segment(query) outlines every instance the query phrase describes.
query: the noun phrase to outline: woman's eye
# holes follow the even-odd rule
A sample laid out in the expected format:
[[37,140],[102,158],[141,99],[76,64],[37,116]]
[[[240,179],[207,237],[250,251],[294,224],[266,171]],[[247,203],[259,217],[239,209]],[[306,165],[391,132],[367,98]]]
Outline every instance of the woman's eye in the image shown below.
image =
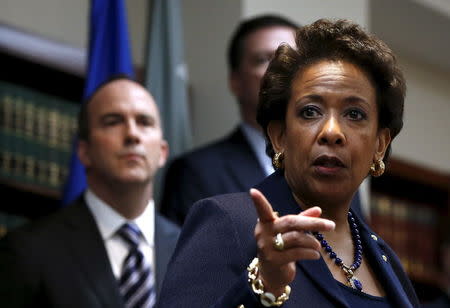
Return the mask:
[[352,109],[347,112],[347,116],[352,120],[353,120],[357,121],[362,120],[367,118],[366,114],[362,111],[358,109]]
[[303,118],[308,119],[316,118],[320,116],[320,111],[315,107],[309,106],[307,106],[301,110],[300,113],[300,114]]

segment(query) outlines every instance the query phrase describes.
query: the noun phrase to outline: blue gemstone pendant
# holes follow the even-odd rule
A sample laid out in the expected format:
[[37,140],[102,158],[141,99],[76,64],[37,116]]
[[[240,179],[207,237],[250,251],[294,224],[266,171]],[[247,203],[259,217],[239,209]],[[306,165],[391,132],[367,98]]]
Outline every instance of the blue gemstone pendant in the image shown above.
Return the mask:
[[354,277],[350,277],[349,276],[348,281],[351,287],[358,290],[358,291],[362,291],[362,284],[357,278],[353,276]]
[[362,291],[362,284],[360,280],[355,276],[354,277],[354,273],[352,269],[343,264],[342,264],[341,268],[345,273],[347,277],[348,284],[354,289],[359,290],[357,291]]

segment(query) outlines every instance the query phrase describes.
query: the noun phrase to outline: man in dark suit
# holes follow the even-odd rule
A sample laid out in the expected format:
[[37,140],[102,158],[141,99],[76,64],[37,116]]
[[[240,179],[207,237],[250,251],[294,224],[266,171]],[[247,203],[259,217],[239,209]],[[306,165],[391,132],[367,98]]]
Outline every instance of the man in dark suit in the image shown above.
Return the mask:
[[231,90],[238,102],[242,123],[227,136],[220,140],[181,156],[170,163],[166,173],[163,188],[161,207],[161,213],[177,223],[182,224],[192,204],[197,200],[214,195],[233,192],[245,191],[268,175],[273,172],[271,162],[265,153],[265,140],[260,127],[256,122],[256,108],[258,101],[260,82],[277,47],[282,43],[294,44],[294,33],[298,25],[280,16],[265,15],[249,19],[240,24],[232,37],[228,50],[229,84]]
[[[129,307],[129,301],[141,301],[143,308],[153,306],[179,233],[179,228],[156,213],[153,198],[153,178],[158,169],[164,165],[168,152],[168,146],[162,135],[157,107],[151,95],[139,84],[129,79],[115,78],[102,85],[84,105],[80,113],[78,155],[86,170],[88,189],[77,201],[57,213],[8,234],[0,243],[0,302],[2,307]],[[126,228],[134,230],[135,247],[122,234]],[[147,292],[134,292],[134,288]],[[124,278],[127,273],[131,279]],[[137,282],[132,281],[136,276]],[[133,265],[130,260],[136,261]]]

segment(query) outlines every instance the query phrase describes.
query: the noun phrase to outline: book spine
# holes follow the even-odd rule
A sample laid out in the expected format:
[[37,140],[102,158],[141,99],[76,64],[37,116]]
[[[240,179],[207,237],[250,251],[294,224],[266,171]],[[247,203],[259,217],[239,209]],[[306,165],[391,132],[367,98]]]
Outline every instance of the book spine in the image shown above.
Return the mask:
[[70,159],[73,136],[75,132],[76,115],[79,107],[77,104],[21,87],[0,81],[0,176],[7,180],[12,180],[16,182],[29,184],[59,192],[65,180]]

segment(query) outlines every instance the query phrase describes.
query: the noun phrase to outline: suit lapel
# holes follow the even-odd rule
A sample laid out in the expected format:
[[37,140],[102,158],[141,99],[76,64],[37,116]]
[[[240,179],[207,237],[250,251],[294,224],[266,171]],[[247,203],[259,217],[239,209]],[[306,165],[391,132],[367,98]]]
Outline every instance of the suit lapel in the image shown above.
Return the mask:
[[372,236],[373,232],[361,221],[359,223],[361,227],[360,230],[361,237],[363,241],[365,251],[371,265],[379,280],[383,282],[383,286],[389,298],[395,302],[395,307],[413,307],[410,302],[407,295],[394,270],[390,262],[396,262],[395,257],[390,253],[386,246],[386,252],[382,247],[387,245],[380,239],[375,240]]
[[170,224],[162,217],[156,212],[155,219],[155,260],[156,270],[155,279],[158,295],[161,288],[163,279],[167,270],[167,266],[169,262],[175,247],[178,238],[179,232],[176,226]]
[[69,232],[67,241],[73,255],[74,265],[78,267],[79,272],[85,277],[88,284],[94,291],[98,297],[100,302],[106,307],[123,307],[122,300],[109,260],[103,241],[99,232],[95,221],[85,203],[80,197],[76,204],[70,205],[73,209],[66,218],[67,227]]
[[[282,171],[278,170],[270,176],[267,179],[256,186],[266,197],[271,204],[274,210],[278,212],[280,216],[291,214],[297,214],[302,211],[296,202],[288,185],[285,179]],[[341,304],[346,307],[348,307],[343,295],[328,268],[322,257],[318,260],[308,260],[297,262],[297,270],[301,270],[305,272],[308,277],[324,292]]]
[[227,169],[228,169],[231,176],[239,186],[239,191],[245,191],[262,180],[265,176],[264,172],[248,142],[245,138],[240,128],[238,129],[228,138],[227,142],[231,145],[226,148],[223,158]]

